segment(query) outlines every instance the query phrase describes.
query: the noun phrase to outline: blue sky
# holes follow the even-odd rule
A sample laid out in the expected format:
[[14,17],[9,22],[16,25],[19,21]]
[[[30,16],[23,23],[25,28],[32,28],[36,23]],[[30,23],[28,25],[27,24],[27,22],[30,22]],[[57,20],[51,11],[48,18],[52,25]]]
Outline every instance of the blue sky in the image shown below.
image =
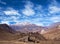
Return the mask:
[[60,22],[60,4],[59,6],[60,2],[59,0],[0,0],[0,25],[2,23],[11,24],[15,24],[23,22],[24,23],[25,22],[29,22],[33,24],[44,26],[47,26],[53,23]]

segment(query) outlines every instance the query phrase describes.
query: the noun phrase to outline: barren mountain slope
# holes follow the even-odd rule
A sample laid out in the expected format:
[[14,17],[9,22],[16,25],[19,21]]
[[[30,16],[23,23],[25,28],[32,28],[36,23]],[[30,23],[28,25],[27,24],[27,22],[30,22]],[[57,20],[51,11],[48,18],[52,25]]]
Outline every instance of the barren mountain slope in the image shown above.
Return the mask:
[[53,28],[49,28],[48,32],[47,30],[45,34],[42,35],[46,37],[44,38],[55,40],[60,40],[60,23],[56,23],[51,27]]

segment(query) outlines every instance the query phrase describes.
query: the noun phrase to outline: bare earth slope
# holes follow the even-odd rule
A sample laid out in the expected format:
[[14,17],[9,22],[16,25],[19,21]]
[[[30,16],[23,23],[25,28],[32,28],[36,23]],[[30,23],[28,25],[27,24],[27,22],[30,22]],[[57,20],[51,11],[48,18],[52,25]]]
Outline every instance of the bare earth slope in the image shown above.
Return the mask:
[[57,24],[52,25],[52,28],[48,28],[50,29],[44,34],[42,35],[45,36],[45,38],[52,40],[60,40],[60,23],[55,23]]

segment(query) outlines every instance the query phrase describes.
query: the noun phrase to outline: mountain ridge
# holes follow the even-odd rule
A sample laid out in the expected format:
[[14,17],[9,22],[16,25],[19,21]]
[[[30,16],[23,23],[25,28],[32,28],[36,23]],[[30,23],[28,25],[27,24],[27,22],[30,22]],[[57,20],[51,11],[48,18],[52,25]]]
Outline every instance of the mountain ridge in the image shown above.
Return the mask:
[[[29,24],[27,25],[22,25],[24,26],[20,25],[10,25],[12,28],[18,31],[24,32],[24,31],[28,32],[41,32],[42,28],[43,30],[47,28],[44,27],[35,25],[36,24]],[[23,30],[23,31],[22,31],[22,30]]]

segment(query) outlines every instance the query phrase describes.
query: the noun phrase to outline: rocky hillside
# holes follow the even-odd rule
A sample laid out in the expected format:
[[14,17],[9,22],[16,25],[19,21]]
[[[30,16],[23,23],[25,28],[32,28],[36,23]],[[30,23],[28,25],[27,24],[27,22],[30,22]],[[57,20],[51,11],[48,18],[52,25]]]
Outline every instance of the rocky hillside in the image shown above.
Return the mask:
[[44,38],[55,40],[60,40],[60,23],[55,23],[48,29],[50,30],[46,31],[46,33],[42,34],[46,37]]
[[12,36],[15,35],[13,34],[17,32],[6,24],[0,24],[0,40],[8,40],[13,39]]
[[26,36],[23,37],[18,39],[18,41],[29,42],[35,42],[46,41],[48,39],[46,39],[40,34],[38,32],[34,33],[30,32],[31,33],[27,33]]
[[0,32],[4,32],[15,33],[15,30],[10,27],[6,24],[0,24]]

